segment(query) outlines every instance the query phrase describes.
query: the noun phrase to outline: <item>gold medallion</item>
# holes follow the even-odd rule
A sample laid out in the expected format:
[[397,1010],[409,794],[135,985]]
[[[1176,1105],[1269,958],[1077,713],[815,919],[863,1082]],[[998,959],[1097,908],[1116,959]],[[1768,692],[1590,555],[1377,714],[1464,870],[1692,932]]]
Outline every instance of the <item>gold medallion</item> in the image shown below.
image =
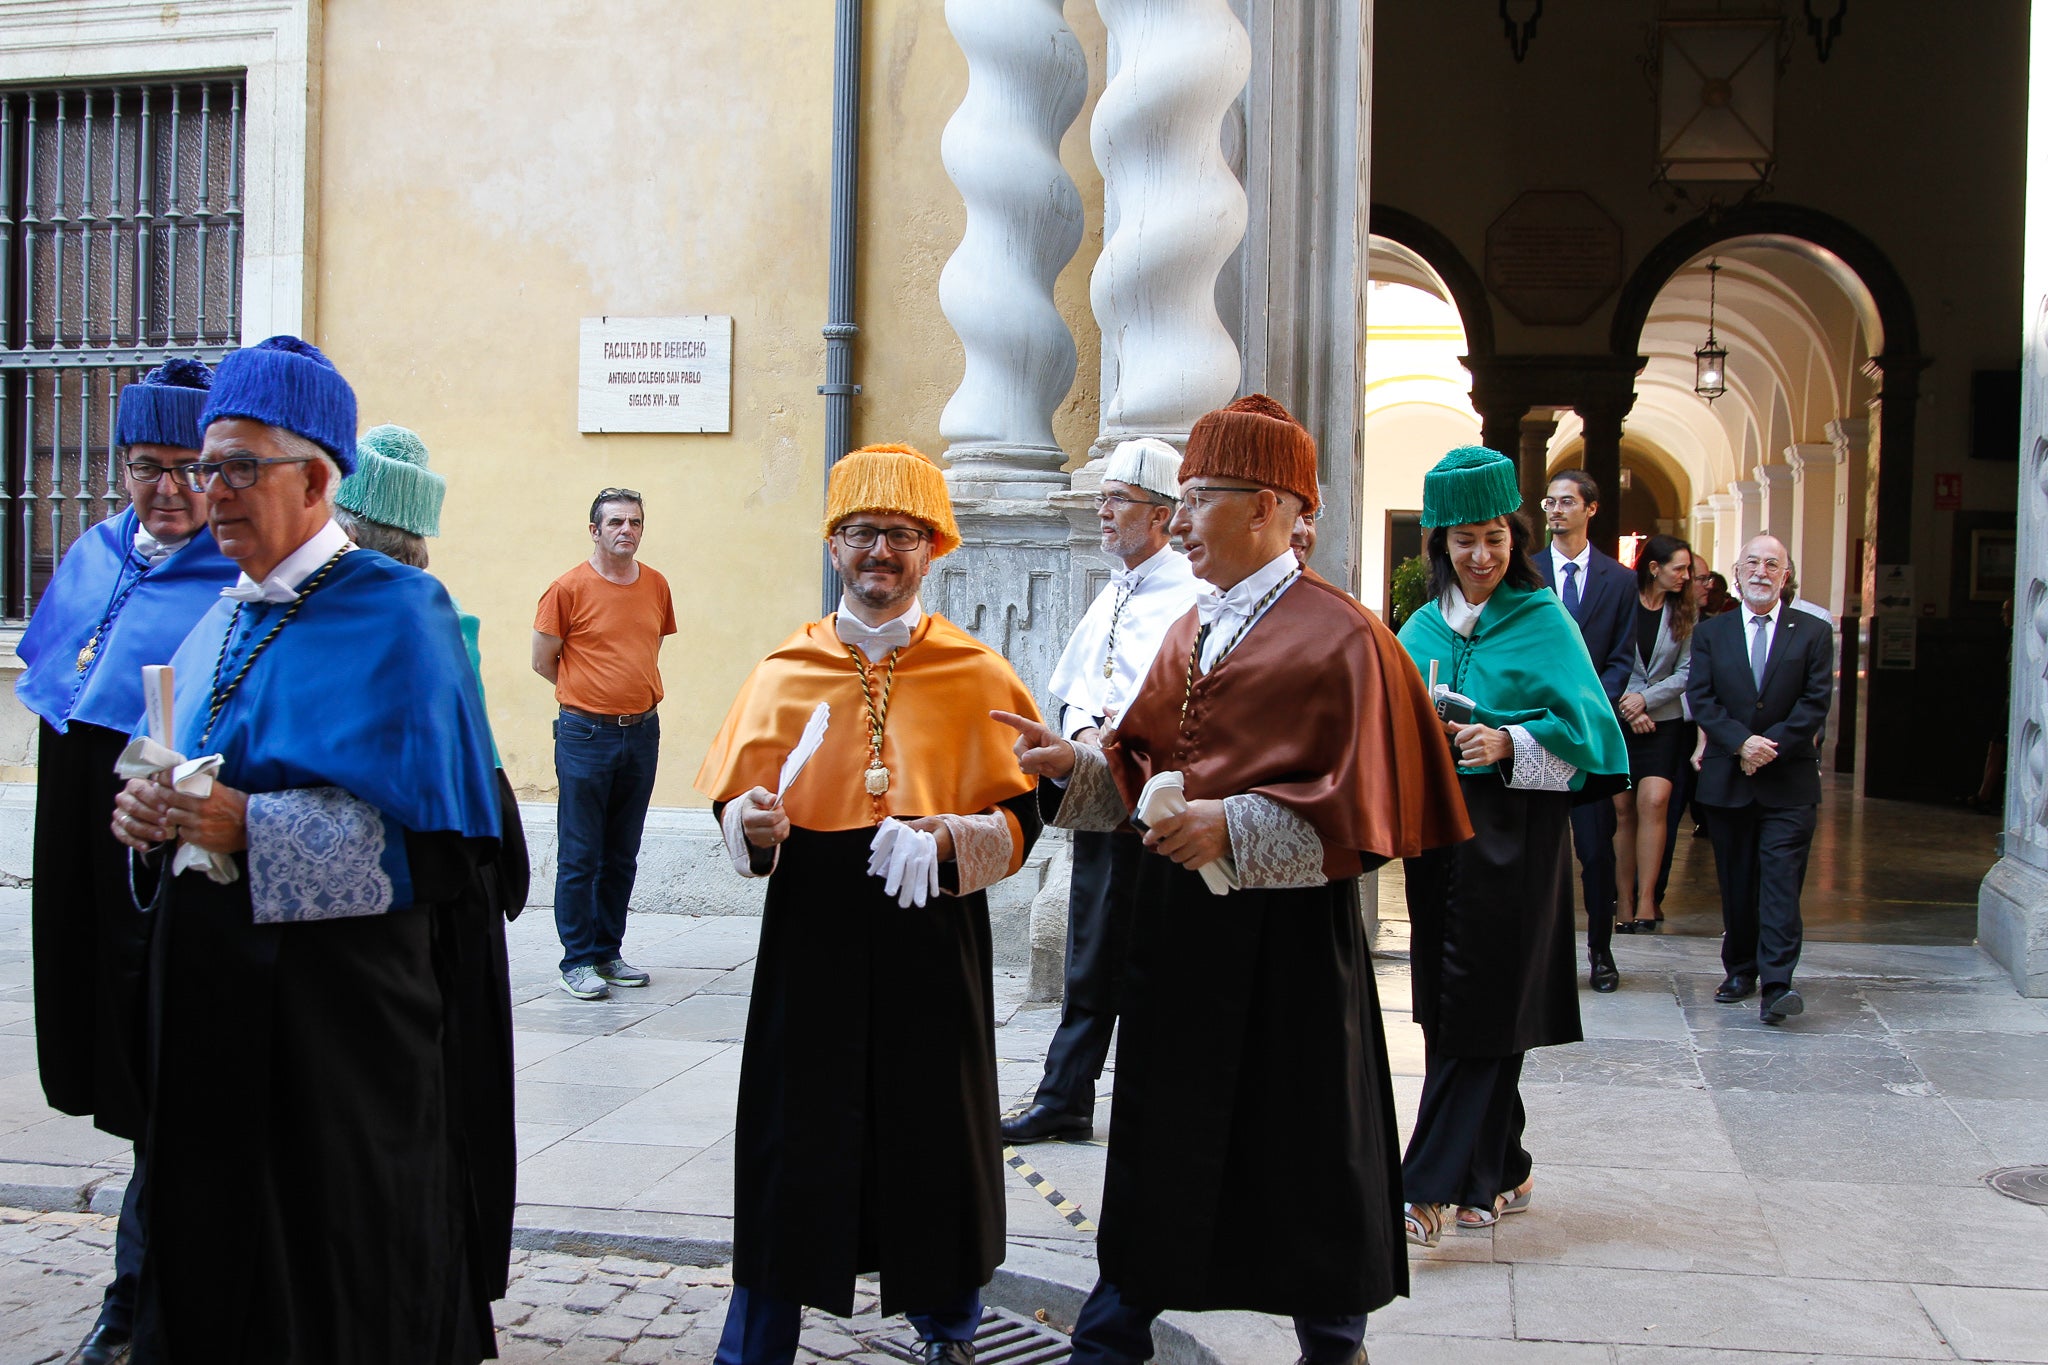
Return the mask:
[[76,662],[76,671],[83,674],[89,667],[96,654],[97,638],[97,632],[79,651]]
[[1113,661],[1106,659],[1103,667],[1103,671],[1102,675],[1105,680],[1112,680],[1114,676],[1114,666]]
[[872,796],[880,796],[888,793],[890,782],[890,772],[878,762],[866,769],[864,783],[866,792]]

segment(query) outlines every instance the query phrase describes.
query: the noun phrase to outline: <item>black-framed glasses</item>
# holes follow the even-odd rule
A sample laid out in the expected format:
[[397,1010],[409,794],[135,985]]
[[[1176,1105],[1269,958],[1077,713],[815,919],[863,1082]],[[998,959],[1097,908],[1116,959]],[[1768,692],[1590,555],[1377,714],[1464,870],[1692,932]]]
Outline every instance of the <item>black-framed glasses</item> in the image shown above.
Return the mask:
[[132,460],[124,463],[124,468],[129,478],[139,484],[148,485],[155,484],[167,473],[180,478],[178,471],[184,466],[174,465],[165,465],[155,461],[145,460]]
[[1209,505],[1209,500],[1213,495],[1234,494],[1255,494],[1264,490],[1256,487],[1245,488],[1211,485],[1190,485],[1182,489],[1182,502],[1192,511],[1200,511]]
[[1134,498],[1120,493],[1099,493],[1093,498],[1094,505],[1098,511],[1113,507],[1119,512],[1130,506],[1165,506],[1170,504],[1157,499]]
[[310,456],[270,457],[237,456],[221,461],[195,461],[174,467],[172,471],[180,484],[194,492],[203,492],[217,473],[228,488],[239,490],[253,486],[260,476],[262,467],[271,465],[305,463],[317,458]]
[[878,540],[885,541],[890,550],[900,553],[914,552],[925,540],[934,536],[933,532],[918,528],[906,527],[883,528],[865,524],[852,524],[836,528],[833,534],[851,549],[864,550],[874,548]]

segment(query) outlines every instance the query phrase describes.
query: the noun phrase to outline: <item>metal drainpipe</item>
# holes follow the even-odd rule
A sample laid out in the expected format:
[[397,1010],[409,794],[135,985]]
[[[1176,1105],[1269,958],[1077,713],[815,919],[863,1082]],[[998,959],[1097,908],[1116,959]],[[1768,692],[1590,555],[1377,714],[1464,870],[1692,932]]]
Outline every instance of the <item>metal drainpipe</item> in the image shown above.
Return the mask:
[[[828,320],[824,328],[826,377],[817,392],[825,398],[825,466],[828,489],[832,466],[849,450],[852,400],[862,389],[852,381],[853,344],[859,330],[854,320],[854,296],[862,22],[862,0],[836,0],[832,169],[828,280]],[[825,615],[836,610],[842,588],[827,546],[824,553],[822,602]]]

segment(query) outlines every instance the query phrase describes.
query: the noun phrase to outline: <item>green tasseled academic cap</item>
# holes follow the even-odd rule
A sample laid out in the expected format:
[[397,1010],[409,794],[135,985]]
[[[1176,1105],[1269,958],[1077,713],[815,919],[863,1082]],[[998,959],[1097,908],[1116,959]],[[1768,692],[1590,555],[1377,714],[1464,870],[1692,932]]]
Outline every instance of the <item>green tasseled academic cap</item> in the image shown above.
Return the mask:
[[362,434],[356,449],[357,469],[340,484],[335,503],[366,519],[425,537],[437,537],[439,517],[445,494],[445,478],[428,467],[428,451],[419,437],[411,430],[387,423]]
[[1452,449],[1425,475],[1420,523],[1426,528],[1484,522],[1520,510],[1522,500],[1514,461],[1500,452],[1480,445]]

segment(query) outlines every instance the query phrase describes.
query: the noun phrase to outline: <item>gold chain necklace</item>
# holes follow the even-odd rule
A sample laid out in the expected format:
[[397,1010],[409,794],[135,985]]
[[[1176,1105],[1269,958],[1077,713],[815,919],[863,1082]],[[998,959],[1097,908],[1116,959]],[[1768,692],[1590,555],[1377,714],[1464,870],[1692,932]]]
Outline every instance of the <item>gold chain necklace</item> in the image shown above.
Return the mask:
[[870,760],[864,776],[866,793],[878,800],[890,789],[890,773],[882,759],[883,738],[895,673],[902,646],[892,649],[888,655],[886,671],[878,703],[872,687],[870,667],[863,654],[855,646],[847,645],[846,649],[855,664],[868,715]]
[[[1219,653],[1211,671],[1222,664],[1269,605],[1301,574],[1297,568],[1254,604],[1245,621],[1227,642]],[[1180,719],[1183,730],[1191,700],[1193,683],[1206,631],[1198,630],[1188,661]]]

